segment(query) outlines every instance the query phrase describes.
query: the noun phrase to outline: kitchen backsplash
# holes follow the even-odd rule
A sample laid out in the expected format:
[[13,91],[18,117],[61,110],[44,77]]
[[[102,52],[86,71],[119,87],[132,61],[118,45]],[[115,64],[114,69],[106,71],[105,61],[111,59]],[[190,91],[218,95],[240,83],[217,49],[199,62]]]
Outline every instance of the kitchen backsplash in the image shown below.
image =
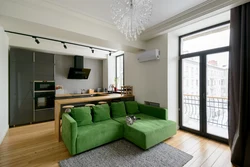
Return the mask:
[[63,93],[81,93],[81,89],[85,89],[86,90],[91,89],[102,88],[103,84],[103,65],[102,60],[92,59],[85,58],[84,61],[84,68],[90,68],[91,70],[90,74],[88,79],[84,80],[71,79],[67,79],[69,68],[74,66],[74,57],[72,56],[56,55],[55,58],[55,79],[56,85],[62,85],[64,90],[59,93],[65,92]]

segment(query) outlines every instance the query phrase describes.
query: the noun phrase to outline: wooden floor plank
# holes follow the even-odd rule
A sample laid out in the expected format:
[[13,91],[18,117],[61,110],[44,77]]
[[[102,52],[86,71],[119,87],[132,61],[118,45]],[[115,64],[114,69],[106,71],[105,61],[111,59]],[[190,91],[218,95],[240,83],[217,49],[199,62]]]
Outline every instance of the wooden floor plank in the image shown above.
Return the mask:
[[[0,167],[49,167],[47,166],[57,167],[59,166],[58,161],[66,159],[71,157],[68,152],[63,142],[57,142],[54,133],[54,121],[49,122],[24,126],[12,128],[10,128],[3,142],[0,146]],[[176,135],[165,141],[168,144],[189,154],[193,155],[193,158],[185,166],[195,167],[196,166],[211,167],[209,166],[220,167],[232,167],[232,164],[230,162],[230,150],[228,146],[184,131],[179,130]]]

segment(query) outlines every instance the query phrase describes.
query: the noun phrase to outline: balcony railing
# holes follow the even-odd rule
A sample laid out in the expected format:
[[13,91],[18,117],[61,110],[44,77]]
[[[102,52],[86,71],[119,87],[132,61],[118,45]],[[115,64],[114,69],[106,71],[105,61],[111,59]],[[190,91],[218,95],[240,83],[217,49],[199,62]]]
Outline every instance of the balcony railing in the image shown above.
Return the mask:
[[[207,121],[209,124],[223,128],[228,128],[228,100],[227,98],[215,97],[207,97]],[[189,119],[197,120],[197,122],[200,118],[200,96],[192,95],[184,95],[183,98],[183,111],[185,115],[189,117]]]

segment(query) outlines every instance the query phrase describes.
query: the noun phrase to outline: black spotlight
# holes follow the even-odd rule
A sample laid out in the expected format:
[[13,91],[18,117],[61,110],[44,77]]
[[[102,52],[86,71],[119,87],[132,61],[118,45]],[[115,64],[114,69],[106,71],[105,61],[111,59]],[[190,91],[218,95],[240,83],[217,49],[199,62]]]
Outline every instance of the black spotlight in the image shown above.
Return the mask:
[[109,56],[111,56],[111,50],[109,53]]
[[65,49],[67,49],[67,47],[65,43],[63,41],[62,43]]
[[34,38],[36,43],[39,44],[40,44],[40,41],[36,38],[38,37],[32,37]]
[[93,48],[90,48],[92,53],[94,53],[95,52]]

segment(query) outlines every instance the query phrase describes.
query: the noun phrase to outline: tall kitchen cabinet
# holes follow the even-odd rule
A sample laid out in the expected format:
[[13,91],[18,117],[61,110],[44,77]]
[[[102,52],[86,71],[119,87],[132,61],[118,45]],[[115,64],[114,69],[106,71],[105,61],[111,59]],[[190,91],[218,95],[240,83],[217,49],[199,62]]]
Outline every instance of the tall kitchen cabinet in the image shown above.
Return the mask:
[[52,54],[45,53],[39,52],[35,52],[34,55],[34,64],[35,62],[34,71],[34,80],[39,81],[53,81],[54,79],[54,55]]
[[45,53],[35,52],[34,51],[17,48],[11,48],[9,54],[9,95],[9,125],[11,126],[28,124],[34,122],[35,122],[34,106],[33,102],[34,96],[33,84],[35,80],[54,80],[54,55],[49,54]]

